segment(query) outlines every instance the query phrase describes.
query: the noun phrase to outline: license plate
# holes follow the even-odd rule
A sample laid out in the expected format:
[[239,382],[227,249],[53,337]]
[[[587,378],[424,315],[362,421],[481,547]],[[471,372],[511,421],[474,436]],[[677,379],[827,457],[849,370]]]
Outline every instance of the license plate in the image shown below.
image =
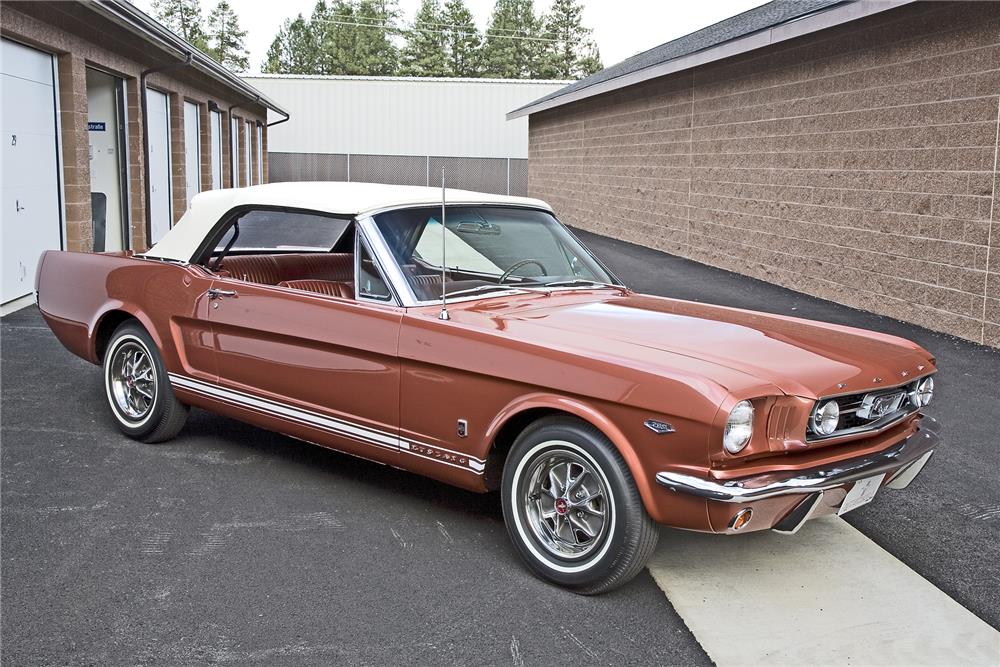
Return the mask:
[[872,501],[881,485],[885,475],[884,474],[862,479],[854,483],[853,487],[846,495],[837,515],[842,515],[848,512]]

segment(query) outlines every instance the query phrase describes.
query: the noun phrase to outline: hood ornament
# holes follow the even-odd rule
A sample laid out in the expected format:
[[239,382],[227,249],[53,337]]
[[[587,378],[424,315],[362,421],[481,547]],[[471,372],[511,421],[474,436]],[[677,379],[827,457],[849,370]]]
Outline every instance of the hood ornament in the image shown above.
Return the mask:
[[876,383],[882,383],[884,378],[878,377],[877,376],[873,378],[873,382]]

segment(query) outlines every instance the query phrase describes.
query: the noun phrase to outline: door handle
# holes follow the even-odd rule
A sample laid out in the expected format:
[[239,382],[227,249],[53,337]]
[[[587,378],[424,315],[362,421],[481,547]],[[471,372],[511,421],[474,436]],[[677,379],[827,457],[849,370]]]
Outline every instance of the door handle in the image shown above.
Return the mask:
[[238,293],[234,290],[227,290],[214,288],[210,288],[207,292],[210,300],[221,299],[219,298],[228,297],[233,298],[238,296]]

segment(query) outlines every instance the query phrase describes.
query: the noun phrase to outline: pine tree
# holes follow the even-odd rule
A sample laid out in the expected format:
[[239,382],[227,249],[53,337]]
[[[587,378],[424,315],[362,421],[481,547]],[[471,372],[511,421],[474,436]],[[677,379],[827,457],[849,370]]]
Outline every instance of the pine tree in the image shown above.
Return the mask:
[[209,54],[222,65],[235,72],[245,72],[248,67],[248,53],[245,45],[246,31],[240,28],[238,17],[227,0],[220,0],[208,18],[208,32]]
[[443,16],[438,0],[423,0],[414,20],[413,27],[406,34],[406,44],[401,53],[401,61],[400,74],[404,76],[425,76],[442,77],[448,75],[444,35],[442,31]]
[[320,52],[320,68],[325,74],[340,75],[356,73],[353,61],[356,45],[355,23],[356,19],[354,6],[350,0],[334,0],[322,20],[315,10],[310,22],[317,36],[317,41]]
[[542,26],[541,21],[534,13],[533,0],[497,0],[489,25],[486,31],[482,52],[484,75],[501,78],[530,78],[540,76],[542,68]]
[[540,73],[545,78],[557,78],[561,79],[580,78],[601,70],[602,66],[598,49],[590,37],[592,31],[582,25],[582,6],[575,0],[554,0],[551,10],[545,19],[544,37],[553,41],[546,43]]
[[359,0],[354,6],[353,15],[356,23],[353,33],[354,37],[352,58],[348,64],[351,74],[378,76],[389,76],[397,73],[399,60],[399,52],[390,37],[398,11],[396,7],[396,0]]
[[152,6],[153,15],[175,33],[201,50],[205,50],[207,46],[207,41],[204,29],[200,4],[199,0],[154,0]]
[[265,59],[261,65],[261,71],[264,73],[275,74],[286,73],[286,67],[290,57],[288,47],[288,29],[291,21],[286,19],[285,23],[280,28],[268,50]]
[[480,50],[482,41],[471,12],[462,0],[447,0],[442,16],[446,50],[447,69],[450,76],[463,77],[480,77]]

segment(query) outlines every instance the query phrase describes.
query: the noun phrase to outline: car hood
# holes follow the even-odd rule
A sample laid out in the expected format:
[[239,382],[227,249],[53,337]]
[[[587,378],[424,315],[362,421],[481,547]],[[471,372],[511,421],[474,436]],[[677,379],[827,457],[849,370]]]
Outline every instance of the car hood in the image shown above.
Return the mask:
[[612,295],[606,290],[602,292],[552,294],[548,296],[527,296],[510,300],[480,300],[473,309],[489,317],[493,324],[518,321],[519,334],[529,336],[538,327],[566,331],[568,344],[584,349],[600,344],[600,352],[628,356],[628,346],[638,346],[706,361],[771,383],[785,393],[810,398],[901,384],[911,378],[934,371],[931,355],[914,343],[897,337],[859,329],[796,318],[638,294]]

